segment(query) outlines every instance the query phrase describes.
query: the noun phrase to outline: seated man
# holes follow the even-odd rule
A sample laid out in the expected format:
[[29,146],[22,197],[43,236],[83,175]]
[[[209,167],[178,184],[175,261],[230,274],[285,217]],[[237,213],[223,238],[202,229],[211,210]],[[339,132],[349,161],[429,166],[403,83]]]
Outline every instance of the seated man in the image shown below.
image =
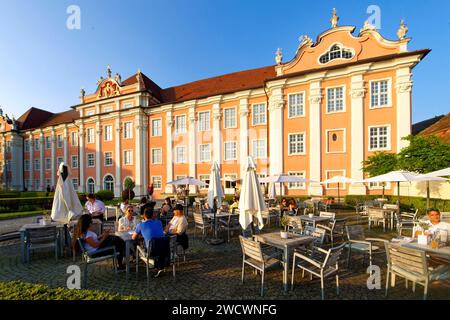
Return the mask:
[[443,231],[447,233],[447,242],[449,242],[450,240],[450,223],[445,222],[441,221],[441,215],[439,210],[437,209],[428,209],[427,211],[427,215],[429,219],[428,223],[430,226],[428,230],[429,232],[433,234],[437,232]]
[[95,194],[91,193],[87,195],[87,200],[88,200],[85,205],[86,209],[92,217],[92,218],[96,218],[101,220],[102,222],[103,220],[103,216],[105,212],[106,209],[104,203],[96,198]]

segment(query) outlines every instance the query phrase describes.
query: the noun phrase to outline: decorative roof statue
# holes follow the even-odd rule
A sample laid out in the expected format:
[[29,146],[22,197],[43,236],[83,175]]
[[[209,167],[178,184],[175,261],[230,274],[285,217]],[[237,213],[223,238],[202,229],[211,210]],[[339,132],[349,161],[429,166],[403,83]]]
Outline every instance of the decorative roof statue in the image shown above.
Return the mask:
[[276,52],[276,55],[275,60],[277,65],[280,65],[282,61],[283,56],[282,55],[281,50],[279,47]]
[[368,20],[367,19],[364,23],[363,28],[359,31],[363,32],[361,31],[372,30],[376,30],[376,27],[374,25],[370,24]]
[[400,25],[399,30],[398,28],[397,35],[399,40],[404,40],[406,35],[408,31],[408,27],[406,26],[405,25],[404,21],[402,18]]
[[305,44],[305,43],[312,42],[312,41],[309,37],[308,35],[303,35],[299,37],[300,45],[301,46]]
[[1,107],[0,110],[0,116],[3,116],[3,111]]
[[101,84],[104,80],[103,76],[102,78],[101,76],[100,78],[97,82],[97,86]]
[[81,97],[85,97],[85,91],[83,87],[81,87],[80,91]]
[[121,75],[118,73],[116,73],[114,79],[120,86],[121,84]]
[[107,69],[106,72],[108,80],[110,77],[111,79],[111,70],[110,65],[107,65]]
[[337,15],[336,8],[333,8],[332,15],[332,16],[330,20],[332,28],[336,28],[339,20],[339,17]]
[[13,115],[12,122],[12,129],[14,130],[18,130],[18,123],[14,116]]

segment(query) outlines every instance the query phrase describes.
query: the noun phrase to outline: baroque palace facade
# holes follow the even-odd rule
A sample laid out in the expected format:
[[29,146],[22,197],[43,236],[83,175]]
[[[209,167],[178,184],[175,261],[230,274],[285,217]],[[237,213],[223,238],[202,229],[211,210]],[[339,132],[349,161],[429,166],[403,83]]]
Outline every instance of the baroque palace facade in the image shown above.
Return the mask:
[[[412,69],[429,53],[429,49],[413,51],[408,50],[407,29],[402,21],[395,41],[386,40],[367,21],[357,35],[353,26],[337,26],[338,18],[334,10],[330,29],[319,35],[315,42],[307,36],[302,37],[294,58],[284,63],[280,49],[276,52],[275,65],[233,73],[163,89],[140,71],[123,81],[118,73],[114,77],[108,65],[106,76],[100,78],[96,92],[88,96],[82,88],[79,104],[64,112],[56,114],[32,107],[17,120],[0,113],[0,163],[3,169],[0,177],[3,188],[22,190],[43,190],[56,184],[58,163],[69,163],[74,185],[81,193],[108,189],[119,197],[125,177],[132,177],[136,184],[136,195],[144,195],[148,185],[153,182],[156,196],[174,191],[167,181],[189,176],[208,181],[212,161],[218,161],[227,193],[233,192],[231,180],[241,176],[246,157],[251,154],[256,160],[259,176],[286,173],[320,181],[339,175],[363,179],[362,161],[377,151],[397,152],[407,143],[400,138],[411,134],[411,111]],[[289,195],[335,195],[337,186],[309,183],[289,185],[283,192]],[[363,194],[378,193],[379,185],[341,185],[341,194]]]

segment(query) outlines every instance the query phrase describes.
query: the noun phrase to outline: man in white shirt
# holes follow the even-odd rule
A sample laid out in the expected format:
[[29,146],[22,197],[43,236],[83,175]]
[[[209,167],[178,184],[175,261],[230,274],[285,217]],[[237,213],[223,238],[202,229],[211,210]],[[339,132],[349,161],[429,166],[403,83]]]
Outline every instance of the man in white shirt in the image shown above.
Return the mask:
[[86,196],[88,200],[85,205],[87,211],[91,214],[93,218],[95,218],[99,219],[103,221],[103,216],[106,210],[105,206],[103,202],[99,200],[97,200],[95,194],[91,193]]
[[427,230],[430,232],[434,234],[434,233],[443,231],[447,233],[447,242],[449,242],[450,240],[450,223],[445,222],[441,221],[440,217],[441,215],[439,210],[437,209],[429,209],[427,212],[427,216],[428,214],[430,228]]

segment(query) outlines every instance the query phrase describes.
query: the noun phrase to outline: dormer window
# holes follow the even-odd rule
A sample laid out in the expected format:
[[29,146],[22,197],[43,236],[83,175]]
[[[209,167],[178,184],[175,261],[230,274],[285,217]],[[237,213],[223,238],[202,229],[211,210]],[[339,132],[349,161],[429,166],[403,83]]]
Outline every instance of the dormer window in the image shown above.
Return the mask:
[[330,49],[330,50],[321,56],[320,55],[319,61],[321,64],[325,64],[333,60],[337,59],[341,59],[348,60],[353,58],[354,54],[352,49],[345,48],[338,44],[334,44]]

